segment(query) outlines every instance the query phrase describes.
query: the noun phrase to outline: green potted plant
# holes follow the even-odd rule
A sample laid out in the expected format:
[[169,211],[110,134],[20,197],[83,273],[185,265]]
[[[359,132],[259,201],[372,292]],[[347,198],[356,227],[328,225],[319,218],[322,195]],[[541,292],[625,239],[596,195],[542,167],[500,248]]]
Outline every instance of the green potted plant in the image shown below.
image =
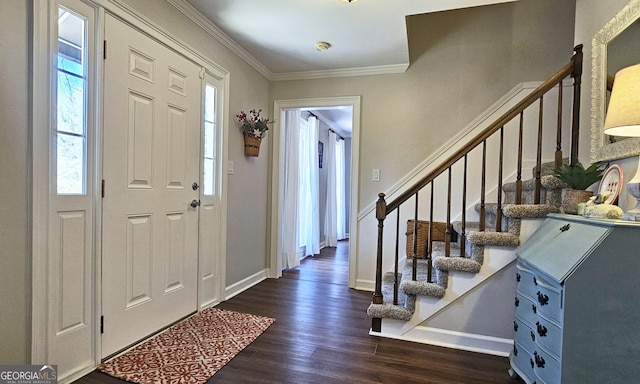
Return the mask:
[[564,165],[558,170],[553,171],[556,176],[569,187],[564,189],[562,206],[564,213],[576,214],[578,211],[578,204],[588,201],[594,192],[585,190],[602,178],[604,170],[599,168],[599,164],[593,164],[586,168],[579,162],[574,165]]

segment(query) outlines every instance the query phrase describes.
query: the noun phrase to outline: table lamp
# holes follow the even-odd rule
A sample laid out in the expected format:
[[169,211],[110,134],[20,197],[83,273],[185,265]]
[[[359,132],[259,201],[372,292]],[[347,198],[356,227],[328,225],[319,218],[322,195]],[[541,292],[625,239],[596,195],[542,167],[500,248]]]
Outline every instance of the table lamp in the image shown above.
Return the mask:
[[[630,137],[640,137],[640,63],[618,71],[615,77],[613,89],[611,94],[604,125],[604,133],[610,135]],[[640,158],[639,156],[638,169],[634,177],[629,181],[627,186],[629,193],[638,200],[636,207],[624,213],[621,219],[625,220],[640,221]]]

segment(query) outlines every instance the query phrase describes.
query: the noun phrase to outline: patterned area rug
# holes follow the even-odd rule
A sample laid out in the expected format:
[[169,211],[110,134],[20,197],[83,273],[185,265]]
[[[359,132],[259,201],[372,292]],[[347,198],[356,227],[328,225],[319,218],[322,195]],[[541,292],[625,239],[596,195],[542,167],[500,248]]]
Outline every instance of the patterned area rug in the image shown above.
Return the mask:
[[212,308],[208,308],[182,321],[124,353],[102,364],[98,370],[112,376],[134,383],[188,383],[199,384],[205,382],[243,349],[252,342],[273,323],[276,319]]

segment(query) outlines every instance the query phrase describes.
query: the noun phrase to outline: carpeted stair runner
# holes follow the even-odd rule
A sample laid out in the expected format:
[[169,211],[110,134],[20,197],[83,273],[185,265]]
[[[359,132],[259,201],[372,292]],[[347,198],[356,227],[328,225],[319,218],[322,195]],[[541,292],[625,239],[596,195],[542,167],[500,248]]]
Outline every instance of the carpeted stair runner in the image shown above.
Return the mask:
[[[421,295],[443,298],[448,285],[449,271],[456,271],[478,274],[484,261],[484,246],[502,246],[514,248],[518,246],[522,218],[544,218],[547,214],[560,212],[562,196],[560,191],[567,186],[553,175],[554,163],[545,163],[542,168],[540,201],[545,203],[534,205],[535,179],[523,181],[522,204],[515,205],[516,182],[503,185],[505,200],[502,210],[502,224],[503,232],[495,232],[497,204],[485,204],[486,223],[484,231],[479,231],[479,222],[468,222],[463,225],[466,236],[465,257],[460,257],[460,244],[451,243],[450,257],[444,255],[444,243],[433,242],[433,283],[427,282],[427,260],[417,259],[417,280],[411,280],[413,260],[408,258],[401,267],[403,271],[399,274],[398,305],[393,305],[394,274],[390,272],[384,275],[382,285],[384,304],[371,304],[367,311],[370,317],[395,319],[409,322],[415,309],[416,296]],[[463,234],[462,222],[453,222],[452,227],[457,234]],[[475,210],[480,212],[480,205],[476,203]],[[535,169],[531,172],[535,175]]]

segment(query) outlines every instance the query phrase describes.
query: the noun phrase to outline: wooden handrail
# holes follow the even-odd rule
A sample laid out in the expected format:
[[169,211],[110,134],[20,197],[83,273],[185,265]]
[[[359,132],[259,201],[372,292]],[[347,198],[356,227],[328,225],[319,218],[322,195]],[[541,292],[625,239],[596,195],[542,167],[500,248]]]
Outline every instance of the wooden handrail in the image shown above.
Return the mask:
[[[574,48],[575,54],[572,56],[571,61],[538,87],[530,94],[506,112],[492,124],[487,127],[477,136],[464,146],[458,150],[414,185],[391,202],[386,205],[386,212],[387,214],[398,208],[401,204],[412,198],[415,194],[467,154],[474,148],[479,145],[497,131],[517,116],[525,109],[535,102],[543,95],[565,79],[569,74],[578,82],[582,72],[581,68],[582,60],[582,45],[579,45]],[[577,160],[573,158],[574,145],[577,149],[577,140],[572,146],[572,164]],[[575,114],[574,108],[574,124],[577,124]]]
[[[512,201],[516,204],[522,204],[523,183],[522,179],[523,151],[524,111],[535,103],[539,103],[536,137],[533,204],[541,204],[542,176],[543,116],[544,95],[558,85],[558,112],[555,136],[555,151],[553,155],[557,169],[562,163],[562,88],[564,79],[570,76],[574,78],[571,132],[570,164],[577,163],[582,63],[582,44],[574,48],[575,53],[567,64],[472,139],[390,203],[385,202],[385,193],[380,193],[376,206],[376,218],[378,222],[378,240],[377,245],[375,286],[372,300],[374,304],[381,304],[385,301],[382,292],[382,278],[384,223],[387,216],[396,209],[395,236],[395,247],[393,304],[398,305],[399,245],[400,205],[414,198],[412,244],[406,244],[407,257],[412,259],[412,268],[411,279],[416,282],[418,265],[418,253],[426,257],[427,274],[426,281],[432,283],[433,241],[440,241],[444,243],[444,257],[451,256],[451,241],[459,241],[459,257],[465,257],[467,253],[466,244],[466,227],[468,156],[473,150],[481,146],[479,205],[479,221],[477,230],[481,232],[485,230],[488,211],[486,202],[487,188],[487,141],[498,132],[497,205],[492,209],[495,214],[495,231],[502,232],[503,203],[502,199],[503,181],[505,126],[519,116],[517,131],[517,157],[515,189],[515,196]],[[444,239],[439,238],[434,240],[434,184],[437,178],[446,172],[446,205],[442,205],[446,212],[446,222],[440,223],[445,229]],[[454,230],[451,219],[452,201],[452,168],[463,159],[462,180],[462,215],[461,227]],[[428,234],[427,242],[418,250],[418,236],[425,237],[424,233],[418,234],[419,220],[419,192],[430,184]],[[381,330],[382,318],[373,316],[372,321],[372,330],[377,332]]]

